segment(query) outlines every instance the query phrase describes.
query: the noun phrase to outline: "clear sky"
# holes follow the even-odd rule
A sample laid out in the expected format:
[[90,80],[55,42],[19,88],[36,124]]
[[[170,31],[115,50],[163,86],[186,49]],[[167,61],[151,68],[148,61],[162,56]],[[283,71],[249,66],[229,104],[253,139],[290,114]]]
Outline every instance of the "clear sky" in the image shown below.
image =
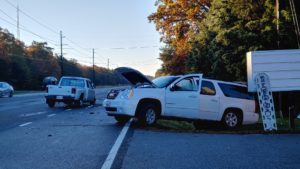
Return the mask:
[[[114,68],[124,66],[135,68],[148,75],[154,75],[157,69],[160,68],[161,62],[158,58],[159,56],[159,49],[162,45],[159,41],[160,35],[155,29],[155,25],[149,22],[147,17],[157,9],[154,5],[155,0],[0,0],[0,27],[7,29],[17,37],[16,21],[17,15],[16,9],[12,5],[19,4],[20,10],[26,13],[20,12],[20,25],[44,38],[38,37],[21,29],[20,38],[28,46],[33,40],[40,41],[48,41],[50,47],[55,48],[54,53],[60,53],[59,46],[54,46],[59,44],[59,31],[61,30],[66,37],[62,40],[66,44],[64,51],[66,58],[74,58],[80,62],[90,65],[92,62],[92,48],[96,48],[95,61],[97,65],[107,67],[107,60],[110,59],[110,68]],[[26,14],[38,21],[49,28],[48,29],[38,24],[28,17]],[[11,24],[7,23],[8,20]]]

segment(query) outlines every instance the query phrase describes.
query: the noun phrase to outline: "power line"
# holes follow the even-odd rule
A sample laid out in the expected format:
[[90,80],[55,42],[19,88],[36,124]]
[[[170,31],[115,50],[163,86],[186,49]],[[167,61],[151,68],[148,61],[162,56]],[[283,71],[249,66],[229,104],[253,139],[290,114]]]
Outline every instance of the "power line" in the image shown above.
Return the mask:
[[[79,53],[84,56],[86,55],[88,55],[75,48],[69,48],[67,49],[73,50]],[[84,57],[87,58],[93,58],[91,57]]]
[[146,46],[138,46],[124,47],[118,47],[104,48],[97,48],[100,50],[121,50],[119,51],[124,50],[131,50],[142,49],[157,48],[160,46],[152,45],[148,45]]
[[[57,34],[61,34],[59,32],[42,23],[22,10],[17,7],[19,6],[16,6],[9,1],[10,0],[5,0],[8,4],[14,8],[15,8],[21,12],[23,14],[38,24],[47,29],[53,33]],[[74,45],[84,50],[86,50],[77,43],[66,37],[64,38]],[[83,53],[75,48],[73,49],[80,53],[84,55]],[[9,17],[12,19],[14,18]]]
[[89,51],[85,48],[84,48],[80,45],[77,43],[71,40],[67,37],[66,36],[66,40],[67,40],[74,45],[80,48],[88,53],[90,53],[90,51]]
[[4,11],[1,9],[0,10],[1,14],[2,13],[9,18],[15,21],[16,23],[17,21],[17,20],[9,15]]
[[[40,38],[45,40],[52,41],[54,43],[56,43],[56,41],[43,37],[42,36],[35,33],[29,30],[29,29],[22,25],[21,24],[17,25],[14,24],[9,21],[8,21],[5,19],[1,17],[0,17],[1,19],[10,24],[14,26],[17,26],[21,29],[36,36],[40,37]],[[18,22],[18,21],[9,15],[4,11],[1,9],[0,8],[0,12],[4,14],[6,16],[12,20],[16,22]],[[21,28],[19,27],[20,25],[21,27]]]
[[[20,26],[20,29],[31,34],[36,36],[44,40],[49,42],[50,43],[54,45],[57,45],[55,43],[57,42],[50,39],[46,38],[31,31],[27,29],[22,26],[21,28]],[[9,24],[13,26],[17,26],[16,25],[5,19],[1,17],[0,18],[0,19]]]
[[[65,50],[69,50],[69,51],[66,52],[67,54],[70,53],[73,56],[75,57],[83,58],[83,59],[92,59],[92,57],[82,56],[82,55],[79,55],[73,51],[73,52],[71,48],[64,48]],[[70,50],[69,49],[70,49]]]
[[300,47],[300,41],[299,43],[300,39],[299,40],[300,36],[300,30],[298,22],[296,10],[295,9],[294,0],[289,0],[290,4],[290,6],[292,14],[293,21],[295,29],[296,36],[298,47],[299,49]]
[[16,6],[8,0],[5,0],[9,5],[18,10],[23,14],[38,24],[48,30],[52,32],[52,33],[59,34],[59,33],[60,32],[56,31],[48,26],[42,23],[28,14],[22,10],[17,7],[19,6]]

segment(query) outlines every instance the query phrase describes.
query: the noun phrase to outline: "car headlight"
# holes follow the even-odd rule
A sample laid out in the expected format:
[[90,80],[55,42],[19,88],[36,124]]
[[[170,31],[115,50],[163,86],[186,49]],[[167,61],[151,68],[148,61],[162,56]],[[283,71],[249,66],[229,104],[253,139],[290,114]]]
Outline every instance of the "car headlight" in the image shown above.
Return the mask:
[[129,89],[131,90],[127,89],[123,91],[121,95],[121,98],[124,99],[128,99],[132,98],[134,94],[133,89]]

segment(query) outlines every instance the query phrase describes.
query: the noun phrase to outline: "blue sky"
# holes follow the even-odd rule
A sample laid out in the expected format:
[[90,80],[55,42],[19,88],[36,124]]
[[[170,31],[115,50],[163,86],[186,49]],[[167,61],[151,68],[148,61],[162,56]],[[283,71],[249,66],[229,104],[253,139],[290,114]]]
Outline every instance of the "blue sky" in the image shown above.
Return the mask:
[[[6,28],[12,33],[16,35],[16,23],[14,19],[17,14],[16,9],[7,2],[8,1],[15,5],[19,4],[20,9],[27,14],[37,20],[51,29],[50,30],[38,24],[20,12],[20,24],[27,29],[43,37],[41,38],[21,30],[21,40],[28,45],[34,40],[39,41],[45,41],[45,39],[49,42],[49,46],[55,48],[55,53],[59,53],[59,46],[54,45],[59,43],[59,36],[58,32],[61,30],[66,38],[62,39],[66,45],[64,51],[66,58],[75,58],[80,62],[89,65],[92,63],[92,47],[96,50],[95,61],[98,66],[107,66],[107,59],[110,59],[110,68],[114,68],[118,66],[126,66],[135,68],[148,75],[154,75],[157,69],[160,68],[161,61],[157,59],[159,56],[159,49],[162,45],[159,41],[160,35],[155,29],[155,25],[147,20],[147,16],[154,12],[157,8],[154,6],[155,0],[0,0],[0,9],[10,16],[10,18],[0,11],[0,27]],[[4,19],[12,23],[11,25],[2,19]]]

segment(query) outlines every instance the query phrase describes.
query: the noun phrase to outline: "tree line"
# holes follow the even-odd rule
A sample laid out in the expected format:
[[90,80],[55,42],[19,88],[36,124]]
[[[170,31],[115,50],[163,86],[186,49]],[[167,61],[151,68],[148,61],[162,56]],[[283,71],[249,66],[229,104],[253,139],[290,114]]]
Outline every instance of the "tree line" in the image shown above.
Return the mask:
[[[246,52],[258,50],[283,49],[289,49],[298,48],[297,41],[289,4],[289,0],[280,1],[279,20],[276,17],[276,7],[275,0],[156,0],[157,10],[148,17],[149,21],[156,23],[156,29],[161,33],[161,41],[167,44],[161,49],[160,58],[163,61],[162,68],[157,71],[156,76],[170,74],[203,73],[204,76],[223,80],[238,81],[246,81]],[[294,0],[298,15],[299,17],[300,2]],[[277,30],[277,23],[279,23],[279,33]]]
[[[42,84],[43,78],[47,76],[53,76],[57,78],[61,77],[60,57],[53,53],[53,49],[48,46],[46,42],[39,42],[33,41],[31,45],[27,46],[21,41],[15,38],[14,35],[7,30],[0,27],[0,81],[4,81],[8,82],[13,85],[15,89],[23,90],[36,89],[40,89]],[[69,59],[63,58],[64,75],[71,76],[81,76],[86,77],[92,79],[93,75],[93,71],[92,67],[79,64],[75,59]],[[127,82],[119,76],[113,71],[99,66],[95,66],[95,85],[110,85],[123,84]]]

